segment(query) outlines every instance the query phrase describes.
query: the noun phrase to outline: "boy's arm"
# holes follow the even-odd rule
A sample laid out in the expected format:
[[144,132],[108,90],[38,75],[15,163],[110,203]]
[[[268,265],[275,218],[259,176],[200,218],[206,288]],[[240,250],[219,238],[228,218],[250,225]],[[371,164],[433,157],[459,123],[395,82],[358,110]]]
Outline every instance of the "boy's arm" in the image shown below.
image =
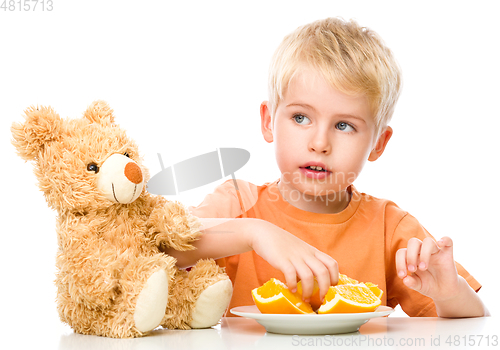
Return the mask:
[[468,284],[462,276],[457,275],[458,279],[458,284],[459,286],[457,295],[446,300],[434,300],[437,312],[440,317],[473,317],[490,316],[490,313],[477,294]]
[[303,288],[303,296],[306,301],[312,294],[315,276],[320,288],[320,298],[324,297],[330,285],[335,285],[338,281],[338,266],[335,260],[286,231],[264,220],[247,218],[229,219],[205,219],[201,218],[203,235],[192,244],[196,249],[191,251],[177,251],[173,249],[166,249],[166,253],[176,258],[178,267],[182,268],[194,265],[199,259],[210,258],[215,259],[238,254],[253,250],[271,265],[283,272],[289,289],[295,291],[297,283],[297,276],[302,280]]
[[406,286],[433,299],[439,317],[468,317],[489,316],[489,312],[477,294],[457,272],[453,256],[453,243],[450,237],[444,237],[437,242],[429,237],[422,241],[416,238],[409,239],[407,248],[399,249],[396,254],[396,267],[398,275]]
[[234,219],[218,218],[208,219],[210,218],[199,218],[202,225],[201,229],[203,234],[200,238],[191,244],[195,249],[191,251],[179,251],[172,248],[166,249],[164,252],[178,259],[176,265],[180,268],[186,268],[194,265],[198,260],[208,258],[217,259],[246,252],[252,250],[252,238],[250,233],[242,229],[240,224],[239,230],[235,230]]

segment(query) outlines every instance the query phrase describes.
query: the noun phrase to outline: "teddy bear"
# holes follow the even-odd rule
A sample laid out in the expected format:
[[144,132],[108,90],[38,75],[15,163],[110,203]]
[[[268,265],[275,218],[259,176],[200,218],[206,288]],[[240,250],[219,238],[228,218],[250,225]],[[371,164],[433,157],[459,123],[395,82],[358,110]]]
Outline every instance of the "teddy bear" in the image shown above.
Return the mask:
[[177,269],[174,258],[164,253],[167,248],[183,251],[193,249],[192,243],[200,237],[200,223],[182,204],[149,194],[145,185],[149,177],[148,171],[142,164],[137,146],[115,122],[114,112],[105,101],[94,101],[79,119],[63,119],[50,107],[31,107],[26,110],[24,123],[12,123],[13,144],[21,158],[33,162],[35,175],[49,207],[57,212],[56,228],[58,245],[56,264],[57,308],[61,320],[71,326],[75,332],[117,338],[141,337],[159,326],[171,329],[207,328],[217,324],[229,304],[232,292],[232,284],[225,272],[211,259],[201,260],[188,271]]

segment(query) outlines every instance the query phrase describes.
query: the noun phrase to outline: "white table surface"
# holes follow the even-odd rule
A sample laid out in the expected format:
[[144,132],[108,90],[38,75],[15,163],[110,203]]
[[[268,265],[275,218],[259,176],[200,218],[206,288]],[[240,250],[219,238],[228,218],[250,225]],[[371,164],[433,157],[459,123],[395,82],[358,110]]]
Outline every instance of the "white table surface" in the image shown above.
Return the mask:
[[[87,336],[73,333],[69,327],[63,327],[51,331],[47,329],[42,333],[33,332],[36,324],[18,334],[7,343],[9,349],[30,349],[41,348],[65,350],[70,349],[88,350],[103,349],[131,350],[142,349],[266,349],[278,350],[307,348],[334,349],[352,348],[403,349],[470,349],[479,348],[500,349],[500,320],[494,317],[462,319],[388,317],[373,319],[361,327],[358,332],[340,335],[304,336],[285,335],[266,333],[265,329],[254,320],[237,317],[230,317],[221,319],[220,324],[209,329],[182,331],[159,329],[152,332],[147,337],[134,339],[115,339],[93,336]],[[13,334],[4,332],[4,344]]]

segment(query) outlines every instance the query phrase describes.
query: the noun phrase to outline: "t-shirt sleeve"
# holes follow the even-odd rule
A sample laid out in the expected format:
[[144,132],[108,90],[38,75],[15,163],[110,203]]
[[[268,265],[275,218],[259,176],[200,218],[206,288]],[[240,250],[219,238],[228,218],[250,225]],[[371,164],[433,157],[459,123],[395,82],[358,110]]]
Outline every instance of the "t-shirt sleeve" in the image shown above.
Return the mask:
[[[395,263],[395,256],[398,249],[406,248],[409,239],[415,237],[423,241],[425,238],[430,237],[434,239],[424,227],[410,214],[406,214],[400,221],[395,228],[391,237],[388,237],[386,251],[388,251],[386,264],[387,268],[386,274],[387,278],[387,302],[388,306],[394,307],[399,304],[405,313],[411,316],[437,316],[437,314],[434,303],[431,298],[425,296],[405,286],[401,279],[397,275]],[[476,292],[482,287],[459,263],[455,262],[458,274],[462,276]]]
[[[188,207],[191,214],[200,218],[238,218],[244,216],[245,212],[249,209],[256,203],[258,196],[258,191],[257,186],[242,180],[228,180],[217,187],[213,193],[207,195],[201,204],[195,207]],[[227,258],[216,259],[217,264],[222,267],[225,267]]]
[[214,192],[206,196],[202,203],[195,207],[189,207],[191,214],[201,218],[236,218],[245,216],[245,212],[254,206],[258,199],[258,187],[253,184],[243,180],[228,180],[216,188]]
[[228,180],[216,188],[214,192],[206,196],[200,205],[193,207],[189,207],[189,211],[194,215],[201,218],[235,218],[241,215],[241,208],[235,188],[232,180]]

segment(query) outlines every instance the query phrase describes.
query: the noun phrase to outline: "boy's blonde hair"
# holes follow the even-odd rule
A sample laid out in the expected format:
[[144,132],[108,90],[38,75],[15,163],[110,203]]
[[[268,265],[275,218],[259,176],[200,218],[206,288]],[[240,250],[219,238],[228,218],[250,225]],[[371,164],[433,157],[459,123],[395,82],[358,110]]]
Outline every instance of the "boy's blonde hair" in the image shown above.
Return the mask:
[[390,49],[386,47],[381,38],[373,31],[364,27],[360,27],[354,20],[346,21],[339,18],[328,18],[300,27],[290,34],[286,36],[276,51],[271,62],[269,80],[269,102],[270,112],[273,117],[279,102],[285,94],[290,82],[304,64],[318,70],[322,76],[338,90],[350,94],[366,94],[370,102],[375,119],[377,131],[387,125],[391,118],[400,93],[402,83],[400,69]]

